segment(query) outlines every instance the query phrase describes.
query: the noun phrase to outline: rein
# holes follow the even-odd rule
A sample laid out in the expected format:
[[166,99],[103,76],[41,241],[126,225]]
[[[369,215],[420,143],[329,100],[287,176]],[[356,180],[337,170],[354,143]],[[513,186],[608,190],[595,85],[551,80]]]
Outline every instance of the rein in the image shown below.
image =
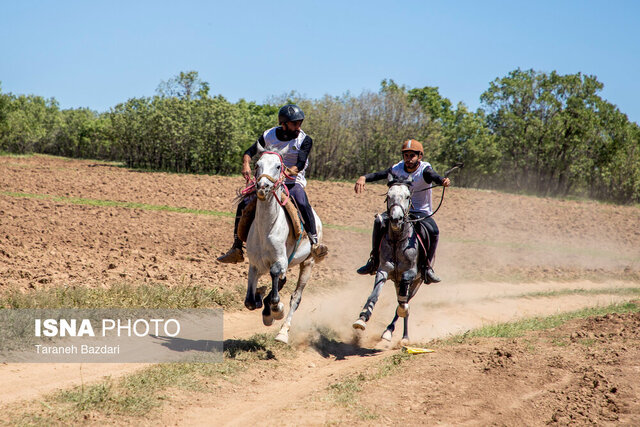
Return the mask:
[[[429,215],[424,217],[418,218],[411,220],[407,220],[410,222],[417,222],[423,220],[421,219],[429,218],[436,214],[436,213],[440,208],[443,202],[446,187],[443,186],[443,188],[440,201],[436,209]],[[446,178],[455,170],[463,167],[465,165],[462,163],[456,163],[453,167],[445,172],[444,178]],[[416,191],[421,192],[437,187],[442,186],[441,184],[436,184],[421,190]],[[413,191],[412,194],[413,196]]]
[[[286,171],[286,168],[281,154],[273,151],[265,151],[260,155],[269,154],[274,154],[278,156],[281,166],[281,173],[277,180],[270,175],[266,174],[262,174],[257,178],[252,178],[245,189],[240,192],[244,196],[257,190],[256,189],[257,181],[263,178],[266,178],[274,184],[271,192],[272,192],[276,200],[280,206],[284,206],[288,202],[290,195],[288,188],[284,183],[284,178],[293,179]],[[278,196],[277,191],[281,185],[284,189],[286,197],[283,202]]]

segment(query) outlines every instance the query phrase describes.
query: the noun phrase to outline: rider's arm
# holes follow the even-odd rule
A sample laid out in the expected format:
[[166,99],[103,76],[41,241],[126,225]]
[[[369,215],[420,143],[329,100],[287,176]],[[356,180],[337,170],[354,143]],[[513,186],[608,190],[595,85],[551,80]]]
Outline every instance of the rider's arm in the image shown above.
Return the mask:
[[389,173],[391,173],[391,167],[388,169],[364,175],[365,179],[365,182],[371,182],[380,180],[385,179],[387,179]]
[[443,178],[430,167],[426,167],[423,172],[423,177],[426,183],[434,183],[440,185],[449,186],[449,178]]
[[356,182],[354,189],[356,193],[360,193],[364,191],[365,187],[365,183],[368,182],[377,181],[382,179],[386,179],[391,171],[391,167],[386,170],[372,173],[366,175],[360,176]]
[[300,147],[298,154],[297,161],[295,166],[299,172],[304,169],[306,162],[313,144],[312,138],[307,135],[303,141]]

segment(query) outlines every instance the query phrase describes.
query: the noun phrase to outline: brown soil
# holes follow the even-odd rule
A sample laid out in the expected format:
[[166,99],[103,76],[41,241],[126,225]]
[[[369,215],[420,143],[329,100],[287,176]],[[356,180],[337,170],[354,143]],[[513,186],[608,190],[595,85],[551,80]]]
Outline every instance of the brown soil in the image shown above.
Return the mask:
[[[350,227],[351,232],[325,227],[325,240],[331,251],[329,258],[316,267],[291,333],[298,357],[277,363],[250,369],[238,382],[222,384],[217,392],[194,397],[177,395],[159,411],[165,423],[204,424],[213,419],[233,424],[271,421],[292,424],[356,423],[375,424],[536,424],[553,423],[638,424],[638,332],[638,316],[610,316],[599,320],[576,321],[554,331],[542,332],[517,340],[479,340],[459,346],[441,346],[436,353],[411,358],[396,375],[365,383],[358,399],[359,409],[337,405],[328,396],[327,386],[379,365],[384,357],[395,353],[398,337],[389,350],[377,342],[394,309],[393,287],[387,286],[366,331],[354,346],[351,326],[370,290],[371,278],[357,276],[354,270],[366,260],[370,244],[369,230],[375,213],[383,207],[384,186],[370,185],[364,195],[354,195],[352,183],[309,182],[309,198],[325,224]],[[104,163],[36,156],[24,158],[0,157],[0,293],[66,286],[106,287],[119,283],[161,283],[169,287],[198,285],[227,291],[241,301],[248,264],[221,265],[214,259],[231,244],[232,218],[136,209],[79,205],[63,201],[19,197],[14,193],[23,193],[140,203],[232,212],[231,194],[242,185],[242,178],[137,172]],[[523,294],[564,289],[609,289],[638,286],[640,275],[640,208],[591,202],[537,198],[452,187],[436,217],[441,233],[437,269],[444,283],[423,288],[412,302],[411,335],[414,342],[423,342],[493,322],[623,301],[632,298],[608,293],[549,297],[528,297]],[[3,387],[0,402],[9,403],[80,382],[80,371],[85,382],[139,368],[131,365],[12,365],[0,366]],[[261,325],[259,312],[231,311],[225,314],[225,338],[243,337],[269,330]],[[323,346],[308,344],[322,327],[334,330],[340,339]],[[380,353],[366,351],[380,346]]]

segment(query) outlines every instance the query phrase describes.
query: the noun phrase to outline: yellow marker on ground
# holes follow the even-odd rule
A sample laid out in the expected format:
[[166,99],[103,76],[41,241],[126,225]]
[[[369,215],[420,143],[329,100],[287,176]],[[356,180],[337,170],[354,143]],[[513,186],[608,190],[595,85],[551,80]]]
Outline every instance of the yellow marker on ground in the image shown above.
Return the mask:
[[436,351],[432,349],[412,347],[405,346],[401,349],[407,353],[410,354],[416,354],[431,353]]

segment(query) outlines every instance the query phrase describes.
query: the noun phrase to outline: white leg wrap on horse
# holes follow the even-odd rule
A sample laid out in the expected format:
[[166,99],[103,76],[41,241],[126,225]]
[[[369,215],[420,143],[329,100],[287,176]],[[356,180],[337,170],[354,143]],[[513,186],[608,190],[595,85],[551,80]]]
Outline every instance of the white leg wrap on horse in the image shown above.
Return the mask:
[[275,338],[275,340],[283,343],[288,344],[288,342],[289,334],[288,334],[290,326],[286,322],[281,328],[279,332]]

